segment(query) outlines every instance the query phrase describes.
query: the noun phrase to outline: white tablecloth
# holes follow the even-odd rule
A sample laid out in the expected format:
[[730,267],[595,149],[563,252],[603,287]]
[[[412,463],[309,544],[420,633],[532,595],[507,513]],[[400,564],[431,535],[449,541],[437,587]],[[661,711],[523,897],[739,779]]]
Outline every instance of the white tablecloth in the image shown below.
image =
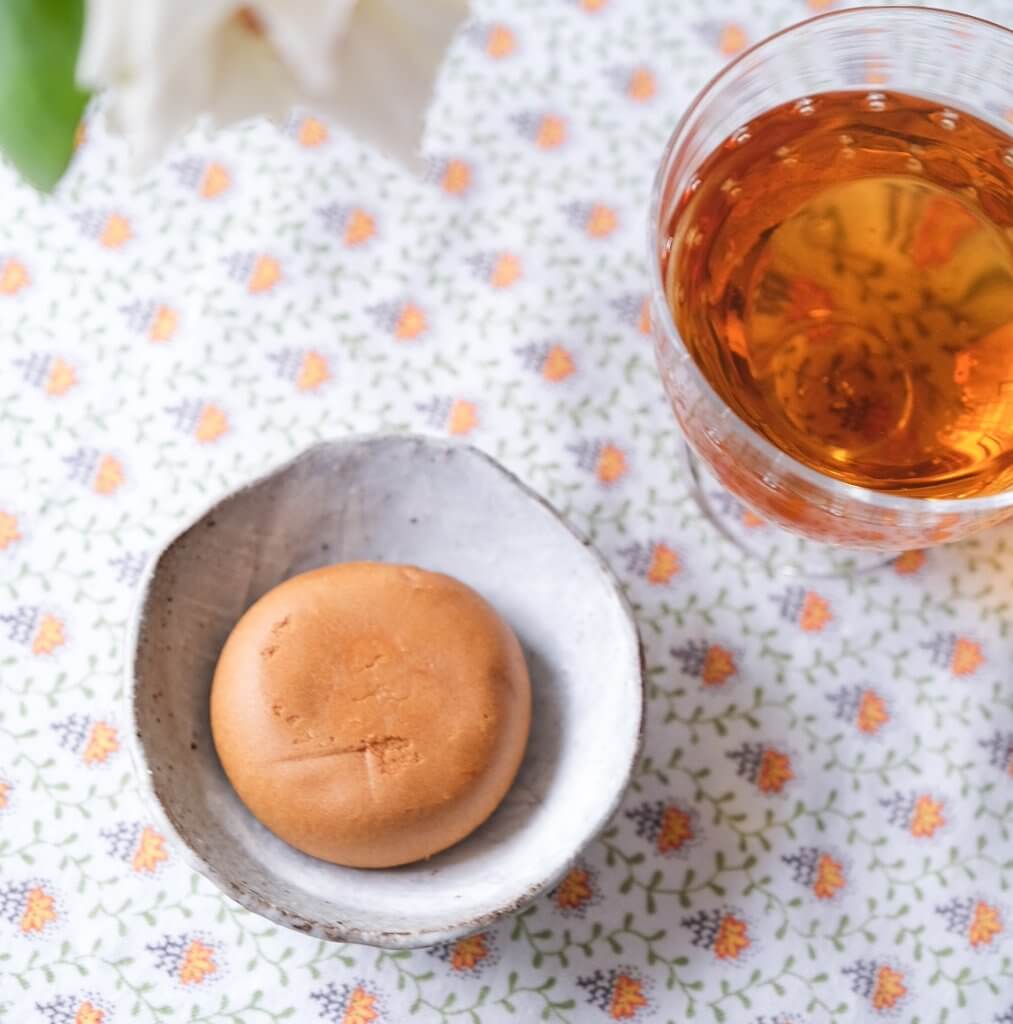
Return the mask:
[[[0,1005],[8,1022],[327,1022],[346,1024],[548,1021],[845,1022],[874,1019],[1013,1023],[1013,971],[1010,960],[1013,794],[1010,604],[1013,532],[1001,529],[964,545],[911,555],[854,582],[787,583],[742,560],[701,517],[686,488],[678,434],[658,383],[645,324],[645,200],[661,146],[689,99],[726,57],[780,26],[832,5],[820,0],[597,0],[511,3],[479,2],[474,23],[454,48],[431,118],[431,181],[415,184],[311,116],[183,141],[152,176],[130,181],[123,150],[90,123],[74,169],[56,200],[43,201],[4,174],[0,245]],[[251,916],[186,869],[139,802],[125,752],[121,711],[124,628],[139,573],[155,542],[213,498],[318,438],[384,428],[458,435],[498,456],[595,540],[629,588],[646,645],[650,691],[646,752],[621,812],[558,889],[481,935],[410,955],[319,943]],[[964,9],[1010,21],[1008,0],[977,0]]]

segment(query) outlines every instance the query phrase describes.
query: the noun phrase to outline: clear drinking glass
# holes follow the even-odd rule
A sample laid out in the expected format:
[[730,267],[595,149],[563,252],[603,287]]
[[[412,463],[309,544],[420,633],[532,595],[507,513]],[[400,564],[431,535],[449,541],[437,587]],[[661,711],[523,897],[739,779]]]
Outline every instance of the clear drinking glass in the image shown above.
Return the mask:
[[[768,556],[777,549],[779,568],[835,572],[884,561],[885,554],[961,539],[1013,515],[1013,490],[973,498],[935,499],[880,492],[834,479],[798,462],[748,426],[713,389],[681,339],[664,293],[661,266],[675,209],[702,162],[720,145],[772,107],[822,92],[895,90],[965,110],[1010,132],[1004,119],[1013,105],[1013,32],[998,25],[958,13],[917,7],[867,8],[831,13],[791,27],[752,48],[722,70],[692,103],[668,142],[655,183],[650,212],[652,320],[662,381],[688,443],[691,466],[705,510],[720,528],[745,549]],[[771,547],[769,538],[758,540],[765,529],[785,538],[779,527],[816,543]],[[864,554],[839,558],[824,545],[842,546]],[[706,482],[710,472],[721,485]],[[1005,157],[1013,163],[1013,147]]]

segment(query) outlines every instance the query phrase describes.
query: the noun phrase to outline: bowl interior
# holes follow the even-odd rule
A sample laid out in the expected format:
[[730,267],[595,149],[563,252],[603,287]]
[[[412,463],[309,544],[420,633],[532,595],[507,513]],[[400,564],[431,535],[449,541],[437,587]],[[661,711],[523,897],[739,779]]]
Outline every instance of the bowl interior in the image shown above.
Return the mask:
[[[626,605],[603,562],[541,501],[488,458],[472,449],[419,438],[375,438],[322,445],[214,507],[169,546],[152,569],[139,611],[133,669],[135,748],[144,785],[150,789],[163,822],[190,850],[192,863],[239,902],[282,923],[319,936],[395,945],[427,944],[463,933],[516,906],[556,879],[616,807],[636,756],[641,712],[641,683],[636,634]],[[281,580],[316,567],[349,559],[408,563],[454,575],[482,593],[515,629],[526,654],[534,688],[532,729],[519,777],[493,817],[463,842],[425,861],[392,870],[343,869],[300,853],[262,827],[242,805],[222,772],[211,740],[208,705],[213,670],[226,637],[246,608]]]

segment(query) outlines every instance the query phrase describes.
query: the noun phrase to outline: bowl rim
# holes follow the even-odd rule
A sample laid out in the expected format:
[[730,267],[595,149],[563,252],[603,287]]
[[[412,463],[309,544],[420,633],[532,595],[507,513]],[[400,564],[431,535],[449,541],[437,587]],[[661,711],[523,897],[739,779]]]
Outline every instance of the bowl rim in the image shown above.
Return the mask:
[[[127,748],[143,805],[173,843],[185,864],[247,910],[266,918],[273,923],[325,941],[357,943],[387,949],[418,949],[478,931],[504,916],[517,911],[562,878],[613,817],[624,798],[643,747],[645,728],[645,653],[633,610],[622,584],[602,554],[543,497],[488,453],[470,444],[419,433],[378,432],[355,434],[328,440],[317,441],[216,498],[155,544],[141,577],[128,621],[124,654],[124,721],[129,724]],[[638,722],[628,758],[615,793],[584,831],[563,863],[552,868],[544,877],[493,910],[461,920],[450,920],[441,926],[404,930],[376,929],[352,924],[314,920],[277,904],[268,897],[229,880],[190,844],[175,824],[156,791],[136,711],[137,672],[136,667],[140,633],[151,584],[161,560],[182,537],[231,498],[285,472],[321,450],[340,448],[369,447],[392,442],[414,444],[447,453],[457,451],[479,459],[547,511],[581,546],[610,585],[632,644],[633,663],[627,668]]]

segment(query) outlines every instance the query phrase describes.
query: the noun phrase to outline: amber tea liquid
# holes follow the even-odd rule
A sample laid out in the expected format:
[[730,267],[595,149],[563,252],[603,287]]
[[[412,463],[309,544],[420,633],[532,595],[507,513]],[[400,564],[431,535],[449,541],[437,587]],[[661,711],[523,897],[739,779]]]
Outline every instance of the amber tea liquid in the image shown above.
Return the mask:
[[679,331],[714,389],[744,420],[780,448],[820,472],[867,488],[926,497],[962,497],[995,493],[1013,486],[1013,138],[967,113],[899,93],[836,92],[818,95],[773,109],[755,120],[703,163],[672,220],[670,253],[663,269],[667,296]]

